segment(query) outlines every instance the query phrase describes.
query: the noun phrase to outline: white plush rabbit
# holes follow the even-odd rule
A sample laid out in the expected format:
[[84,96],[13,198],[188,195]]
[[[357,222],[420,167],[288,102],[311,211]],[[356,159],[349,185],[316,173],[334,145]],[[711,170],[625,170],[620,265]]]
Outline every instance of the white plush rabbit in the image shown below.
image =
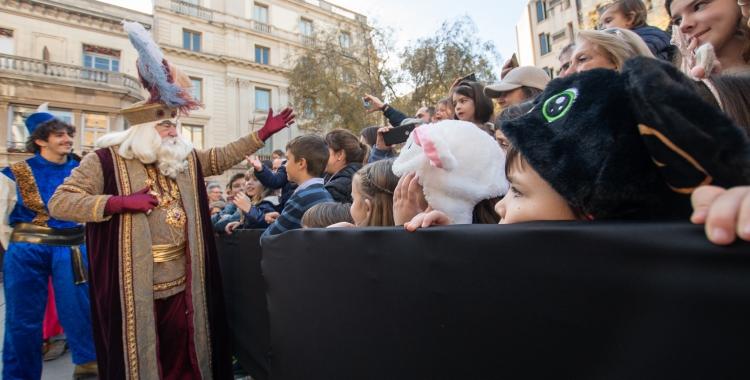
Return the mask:
[[470,122],[453,120],[445,120],[437,123],[424,125],[415,129],[406,142],[399,157],[394,161],[392,169],[394,174],[400,177],[411,172],[416,172],[423,187],[425,198],[432,208],[443,212],[456,224],[471,224],[473,208],[482,200],[503,195],[508,192],[509,184],[504,175],[505,157],[497,142],[485,132]]

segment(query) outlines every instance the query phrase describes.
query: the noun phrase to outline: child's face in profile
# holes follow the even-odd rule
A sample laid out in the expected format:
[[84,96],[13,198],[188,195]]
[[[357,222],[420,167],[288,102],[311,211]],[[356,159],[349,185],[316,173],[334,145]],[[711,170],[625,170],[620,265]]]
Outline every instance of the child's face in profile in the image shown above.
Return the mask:
[[496,204],[495,210],[501,218],[500,224],[508,224],[538,220],[573,220],[578,219],[563,198],[551,188],[552,187],[535,172],[528,163],[523,161],[522,165],[514,165],[516,168],[511,169],[507,178],[510,183],[510,190],[501,201]]
[[361,225],[365,223],[369,215],[370,209],[370,201],[364,198],[362,194],[361,181],[359,174],[352,177],[352,197],[353,201],[350,207],[350,212],[355,225]]
[[612,4],[601,14],[600,18],[602,29],[617,28],[630,29],[630,25],[633,17],[628,17],[620,11],[618,4]]

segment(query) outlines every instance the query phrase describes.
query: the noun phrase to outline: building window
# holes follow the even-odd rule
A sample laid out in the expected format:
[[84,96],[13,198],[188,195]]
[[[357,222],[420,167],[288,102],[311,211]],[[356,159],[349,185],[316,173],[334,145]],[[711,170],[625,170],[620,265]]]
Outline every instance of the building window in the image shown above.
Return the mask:
[[349,49],[350,47],[351,37],[349,33],[343,33],[343,31],[340,35],[340,43],[341,47],[345,49]]
[[182,0],[180,1],[185,2],[191,4],[198,5],[198,0]]
[[13,39],[14,31],[11,29],[0,28],[0,54],[4,54],[13,55],[14,53],[14,46]]
[[572,23],[568,23],[567,28],[567,34],[571,42],[575,40],[573,25]]
[[255,89],[255,110],[268,111],[270,108],[270,91],[261,89]]
[[541,1],[541,0],[536,2],[537,21],[540,22],[546,19],[547,17],[547,12],[546,1]]
[[268,23],[268,7],[256,4],[254,6],[254,20],[260,22],[264,23]]
[[200,51],[201,40],[201,36],[199,33],[183,30],[183,48],[189,50]]
[[263,64],[268,64],[269,62],[269,49],[267,48],[256,46],[255,49],[255,62]]
[[84,66],[90,68],[118,72],[119,70],[119,61],[120,60],[102,56],[89,54],[84,54]]
[[302,116],[311,118],[315,116],[314,109],[314,105],[312,100],[310,99],[304,99],[304,108],[303,106]]
[[108,132],[108,119],[107,115],[101,114],[92,114],[84,113],[83,120],[82,149],[85,151],[94,151],[96,140]]
[[543,69],[550,78],[550,79],[554,79],[554,68],[544,67]]
[[342,78],[343,82],[347,83],[351,83],[352,81],[352,74],[350,70],[345,68],[343,68],[342,71]]
[[192,142],[195,149],[203,149],[203,126],[196,125],[182,124],[181,127],[181,134],[185,137]]
[[543,56],[551,52],[550,39],[548,34],[543,33],[539,35],[540,52],[542,56]]
[[202,101],[202,79],[198,78],[193,78],[191,77],[190,79],[192,87],[192,94],[195,99],[200,102]]
[[301,19],[300,22],[300,33],[304,36],[312,36],[312,21],[307,20],[305,19]]

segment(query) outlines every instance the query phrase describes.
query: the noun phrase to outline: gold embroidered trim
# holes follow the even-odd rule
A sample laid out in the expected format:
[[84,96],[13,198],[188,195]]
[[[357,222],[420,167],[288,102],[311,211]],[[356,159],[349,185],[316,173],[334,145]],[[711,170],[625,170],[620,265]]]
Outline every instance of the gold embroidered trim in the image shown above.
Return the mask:
[[216,149],[211,147],[209,157],[210,155],[210,162],[212,175],[217,175],[221,174],[219,170]]
[[[193,185],[194,197],[194,206],[196,222],[196,227],[197,231],[196,235],[197,245],[198,249],[196,253],[199,260],[201,285],[204,290],[202,299],[205,316],[204,320],[205,326],[207,347],[211,347],[211,333],[208,314],[209,310],[207,307],[205,289],[207,289],[204,274],[204,246],[202,234],[202,227],[201,208],[199,202],[199,191],[205,191],[198,188],[197,180],[196,159],[195,150],[188,158],[189,166],[190,178]],[[209,369],[212,373],[212,361],[211,352],[209,349],[208,353]]]
[[265,143],[262,141],[260,139],[257,132],[253,132],[252,134],[251,132],[251,137],[254,143],[256,143],[258,149],[264,147]]
[[32,170],[24,160],[11,165],[10,168],[14,175],[23,202],[25,206],[37,214],[31,222],[35,225],[46,227],[48,222],[51,218],[45,207],[37,186]]
[[154,284],[153,289],[155,292],[158,291],[163,291],[185,284],[187,276],[186,277],[186,274],[176,280],[164,283],[158,284]]
[[[124,312],[125,331],[124,338],[126,360],[131,380],[139,380],[139,362],[135,328],[136,327],[133,279],[132,250],[132,213],[124,213],[120,215],[122,219],[122,237],[121,241],[122,247],[122,283],[125,309]],[[126,164],[116,151],[114,147],[110,147],[110,152],[115,159],[120,178],[121,194],[125,196],[130,195],[131,189]]]
[[97,211],[102,200],[105,196],[103,195],[98,197],[95,204],[92,213],[93,211],[93,221],[94,219],[96,221],[100,219],[97,217],[98,213]]
[[69,192],[84,194],[88,195],[89,193],[82,189],[82,188],[72,185],[61,185],[57,188],[60,189],[65,190]]

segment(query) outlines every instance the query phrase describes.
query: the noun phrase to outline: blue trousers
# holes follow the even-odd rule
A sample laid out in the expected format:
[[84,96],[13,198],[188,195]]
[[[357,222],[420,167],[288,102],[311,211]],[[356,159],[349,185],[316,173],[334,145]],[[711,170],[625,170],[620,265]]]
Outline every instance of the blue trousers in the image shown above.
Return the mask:
[[[65,331],[74,364],[81,364],[96,360],[91,321],[88,283],[75,285],[70,257],[70,247],[23,243],[10,243],[3,262],[3,280],[6,304],[5,334],[3,352],[3,379],[40,379],[42,371],[42,350],[43,338],[42,325],[48,297],[48,279],[51,275],[55,294],[58,315],[61,325]],[[85,268],[88,268],[85,246],[81,247]]]

